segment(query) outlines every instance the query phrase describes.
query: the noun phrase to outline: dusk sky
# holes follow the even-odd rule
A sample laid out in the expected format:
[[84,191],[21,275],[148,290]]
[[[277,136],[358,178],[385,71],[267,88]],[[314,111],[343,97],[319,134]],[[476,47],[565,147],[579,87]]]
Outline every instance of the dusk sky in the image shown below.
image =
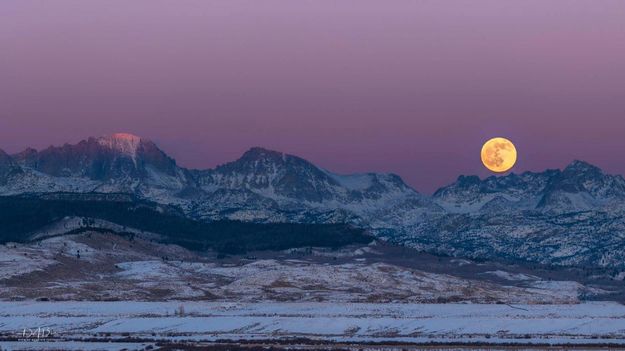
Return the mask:
[[153,140],[184,167],[206,168],[230,161],[254,145],[298,155],[332,171],[344,173],[369,171],[397,173],[418,190],[427,193],[456,179],[459,174],[489,175],[480,162],[481,143],[494,136],[505,136],[515,143],[520,156],[514,172],[563,167],[574,159],[584,159],[614,174],[625,172],[625,0],[416,1],[315,1],[293,0],[162,1],[158,0],[54,1],[2,0],[0,4],[0,148],[12,154],[29,146],[39,148],[116,132],[130,132]]

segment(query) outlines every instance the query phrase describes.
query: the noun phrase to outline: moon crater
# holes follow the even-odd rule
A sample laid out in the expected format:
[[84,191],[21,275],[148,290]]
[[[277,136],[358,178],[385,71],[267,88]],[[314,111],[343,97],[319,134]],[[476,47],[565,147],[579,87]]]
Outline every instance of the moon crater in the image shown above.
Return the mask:
[[489,139],[483,146],[481,152],[481,156],[482,162],[486,168],[493,172],[500,173],[506,172],[512,168],[516,162],[517,158],[517,152],[513,143],[508,139],[500,137]]

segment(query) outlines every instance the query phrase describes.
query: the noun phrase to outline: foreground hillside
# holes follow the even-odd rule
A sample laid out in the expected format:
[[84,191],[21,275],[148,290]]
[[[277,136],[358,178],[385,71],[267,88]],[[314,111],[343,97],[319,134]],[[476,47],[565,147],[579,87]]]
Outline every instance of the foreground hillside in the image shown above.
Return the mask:
[[88,232],[54,237],[27,244],[10,243],[0,246],[0,300],[38,299],[43,300],[156,300],[266,301],[394,302],[444,303],[455,302],[532,304],[575,303],[590,299],[623,299],[622,283],[598,271],[591,276],[580,270],[514,266],[433,256],[408,249],[373,243],[369,245],[355,244],[338,249],[312,247],[279,251],[259,251],[227,256],[216,251],[200,252],[188,250],[178,245],[160,243],[151,236],[142,234],[126,237],[108,233]]

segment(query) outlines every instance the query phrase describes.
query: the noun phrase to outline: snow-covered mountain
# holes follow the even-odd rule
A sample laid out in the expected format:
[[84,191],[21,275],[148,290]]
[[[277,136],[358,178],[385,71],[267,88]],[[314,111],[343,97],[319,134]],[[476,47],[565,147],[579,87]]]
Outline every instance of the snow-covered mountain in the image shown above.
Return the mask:
[[114,135],[84,140],[74,145],[66,144],[59,147],[52,146],[40,151],[29,149],[12,156],[13,161],[21,167],[25,173],[11,180],[18,185],[18,192],[24,187],[33,192],[69,191],[85,192],[89,191],[102,192],[130,192],[137,193],[148,192],[153,189],[164,188],[170,190],[183,189],[191,183],[187,170],[177,167],[176,162],[159,149],[153,142],[130,134],[119,133]]
[[67,193],[127,193],[144,200],[179,207],[188,218],[201,221],[228,219],[258,222],[347,223],[364,228],[383,239],[437,253],[478,258],[530,261],[551,264],[625,267],[621,258],[625,253],[625,180],[620,176],[606,174],[598,168],[582,161],[575,161],[563,170],[549,170],[481,179],[475,176],[460,176],[456,182],[440,189],[430,198],[408,187],[398,175],[374,173],[340,175],[321,168],[299,157],[257,147],[245,152],[239,159],[212,169],[189,170],[179,166],[151,141],[129,134],[115,134],[38,151],[29,149],[12,156],[0,151],[0,195]]
[[39,151],[29,149],[11,156],[0,153],[0,194],[7,195],[59,192],[109,192],[130,193],[147,200],[180,206],[189,217],[202,220],[233,219],[267,222],[346,222],[363,224],[375,221],[379,218],[391,216],[388,212],[410,212],[412,217],[418,217],[421,213],[442,211],[437,205],[405,184],[398,175],[373,173],[349,175],[339,175],[320,168],[301,158],[261,148],[252,148],[235,161],[207,170],[190,170],[180,167],[151,141],[129,134],[120,133],[109,136],[88,139],[73,145],[68,144]]
[[567,213],[601,209],[607,206],[621,206],[625,197],[625,180],[622,176],[605,174],[601,169],[582,161],[574,161],[563,170],[548,170],[540,173],[528,172],[518,175],[513,173],[506,176],[492,176],[486,179],[482,180],[475,176],[460,176],[456,182],[435,192],[433,197],[435,202],[451,213],[468,213],[502,211],[535,210],[543,212],[560,213]]
[[391,240],[432,252],[478,258],[529,261],[546,264],[625,267],[622,258],[625,254],[625,179],[619,175],[609,175],[593,165],[580,161],[574,161],[563,170],[549,170],[539,173],[528,172],[484,179],[462,176],[454,183],[438,190],[433,196],[434,201],[446,210],[446,214],[401,229]]
[[361,223],[370,221],[385,215],[384,211],[394,208],[403,207],[407,210],[419,212],[435,212],[441,210],[432,201],[406,185],[398,175],[373,173],[346,175],[339,175],[320,168],[302,158],[256,147],[244,153],[238,160],[219,166],[214,169],[193,172],[199,187],[207,195],[203,200],[209,199],[203,203],[196,202],[196,211],[202,218],[225,217],[239,219],[324,222],[349,221]]

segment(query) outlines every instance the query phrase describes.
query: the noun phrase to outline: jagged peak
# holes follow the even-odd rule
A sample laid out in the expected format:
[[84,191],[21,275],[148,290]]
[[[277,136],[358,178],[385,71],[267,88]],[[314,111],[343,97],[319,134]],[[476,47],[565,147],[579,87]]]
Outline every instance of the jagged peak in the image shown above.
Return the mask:
[[298,157],[286,154],[282,152],[277,151],[261,147],[256,146],[249,149],[243,153],[241,157],[231,163],[255,163],[259,161],[262,163],[269,163],[280,164],[284,163],[288,160],[292,160],[299,159]]
[[142,141],[145,141],[141,137],[128,133],[115,133],[115,134],[104,136],[97,138],[97,142],[101,145],[114,150],[119,151],[132,156],[136,156],[137,151]]
[[285,156],[285,154],[281,152],[264,148],[263,147],[255,146],[256,147],[252,147],[243,154],[241,158],[254,158],[252,159],[271,157],[281,157],[281,158]]
[[602,172],[600,168],[587,162],[580,160],[575,160],[569,164],[564,170],[569,172],[574,171],[585,171]]
[[19,154],[30,154],[38,152],[37,149],[31,147],[27,147],[27,148],[18,153]]
[[11,155],[10,155],[4,151],[5,150],[0,149],[0,166],[13,165],[15,164],[15,162]]
[[459,177],[458,175],[457,182],[460,184],[466,185],[471,184],[478,184],[482,181],[481,180],[477,175],[460,175]]
[[115,133],[109,136],[109,137],[114,139],[121,140],[136,141],[140,141],[142,138],[136,135],[129,133]]
[[99,137],[98,140],[114,140],[120,142],[137,143],[143,140],[141,137],[130,133],[113,133],[115,134],[106,135]]
[[20,152],[10,155],[17,160],[22,160],[37,154],[38,152],[39,151],[35,149],[30,147],[28,147]]

